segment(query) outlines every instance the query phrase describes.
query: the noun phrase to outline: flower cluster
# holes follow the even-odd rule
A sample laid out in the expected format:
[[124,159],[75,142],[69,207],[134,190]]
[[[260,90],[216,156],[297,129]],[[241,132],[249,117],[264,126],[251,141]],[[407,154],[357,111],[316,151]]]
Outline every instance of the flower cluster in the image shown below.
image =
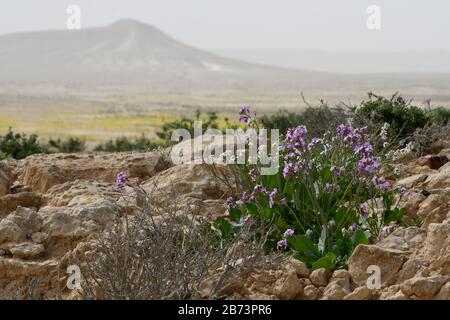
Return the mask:
[[[291,250],[297,253],[297,257],[309,266],[333,268],[339,264],[343,266],[355,247],[362,243],[369,243],[377,238],[379,234],[388,232],[391,228],[383,228],[397,222],[404,213],[404,209],[393,207],[393,185],[379,174],[381,164],[370,141],[366,128],[354,128],[350,125],[342,124],[334,132],[329,131],[321,137],[309,139],[307,127],[301,125],[287,130],[284,140],[280,147],[280,156],[281,170],[273,176],[263,176],[259,167],[253,164],[242,167],[250,187],[235,199],[230,197],[227,202],[233,210],[233,218],[240,226],[242,217],[250,215],[257,221],[270,221],[274,226],[268,237],[278,250]],[[240,111],[243,122],[251,123],[252,111],[247,106]],[[381,199],[386,208],[374,208],[374,199]],[[400,195],[406,191],[399,189]],[[251,125],[258,127],[257,122]]]
[[117,175],[114,187],[114,190],[120,191],[124,189],[124,187],[129,186],[129,178],[127,174],[123,172],[121,172],[117,174]]
[[279,240],[277,243],[277,248],[281,250],[282,249],[286,249],[288,245],[287,238],[293,236],[294,236],[295,232],[294,229],[290,229],[289,227],[283,234],[283,239]]
[[372,183],[374,184],[376,189],[380,192],[387,191],[392,191],[392,186],[390,182],[386,181],[384,177],[382,177],[374,176],[372,179]]
[[379,159],[375,158],[373,154],[373,148],[371,144],[367,141],[366,133],[366,128],[359,128],[353,129],[352,125],[340,125],[337,129],[337,133],[338,137],[341,137],[345,144],[349,144],[353,146],[356,154],[360,155],[360,159],[358,163],[358,173],[365,175],[373,175],[378,171],[379,167]]
[[251,110],[251,107],[249,106],[245,106],[241,108],[239,112],[238,121],[241,122],[249,124],[254,121],[256,116],[256,112]]

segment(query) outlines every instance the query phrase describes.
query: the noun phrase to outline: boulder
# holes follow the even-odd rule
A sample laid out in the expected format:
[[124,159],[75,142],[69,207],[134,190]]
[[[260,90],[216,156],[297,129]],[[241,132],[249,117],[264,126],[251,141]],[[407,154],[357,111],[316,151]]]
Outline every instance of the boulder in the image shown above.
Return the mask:
[[327,285],[332,274],[330,271],[324,268],[320,268],[311,272],[309,276],[310,281],[315,285],[319,287],[321,286],[325,286]]
[[38,244],[31,242],[23,242],[21,243],[12,243],[6,246],[4,248],[6,247],[6,251],[8,251],[12,254],[14,258],[21,258],[25,259],[34,258],[38,256],[46,250],[42,244]]
[[427,166],[431,169],[435,170],[440,168],[448,162],[449,162],[449,159],[444,155],[428,155],[423,157],[422,157],[417,160],[417,163],[422,166]]
[[[225,200],[229,191],[229,187],[221,180],[217,179],[206,164],[202,165],[188,164],[190,165],[181,165],[173,167],[151,178],[143,183],[142,187],[153,199],[157,199],[159,205],[171,206],[175,210],[184,210],[189,205],[193,214],[215,217],[224,215],[227,209]],[[229,174],[223,166],[218,168],[225,174]],[[230,175],[230,183],[234,182]]]
[[67,206],[72,199],[78,196],[91,197],[107,197],[115,199],[119,197],[119,193],[113,190],[113,183],[98,182],[93,180],[73,180],[75,181],[70,181],[60,184],[54,186],[47,191],[44,197],[46,205],[57,206],[55,207]]
[[422,193],[412,192],[407,192],[405,195],[401,196],[396,195],[395,204],[397,206],[401,208],[405,208],[406,212],[404,213],[409,217],[416,217],[420,205],[426,198]]
[[429,189],[443,189],[450,188],[450,172],[447,172],[443,171],[445,172],[440,172],[435,174],[429,175],[425,182],[424,182]]
[[410,296],[414,295],[421,299],[431,299],[434,295],[438,293],[442,285],[442,279],[439,277],[415,277],[408,280],[401,284],[400,287],[402,291],[405,295]]
[[343,287],[336,283],[330,282],[332,283],[328,284],[324,290],[321,300],[341,300],[350,293],[349,290]]
[[363,286],[357,287],[354,291],[346,295],[343,299],[344,300],[370,300],[374,297],[376,296],[377,292],[375,289],[370,289],[365,285]]
[[430,194],[424,201],[420,203],[417,213],[418,216],[424,218],[428,216],[433,210],[443,204],[448,204],[450,200],[446,197],[441,195],[435,194]]
[[304,287],[302,295],[302,298],[306,300],[318,300],[321,295],[321,293],[317,287],[311,284],[309,284]]
[[405,228],[401,227],[392,232],[391,234],[376,244],[376,246],[383,248],[406,252],[411,252],[420,246],[425,239],[426,233],[425,231],[419,228],[415,227],[411,227]]
[[279,284],[275,287],[274,291],[278,298],[282,300],[291,300],[295,298],[301,293],[302,289],[302,287],[296,273],[291,271],[286,278],[282,280],[280,284]]
[[290,258],[287,263],[286,265],[286,269],[290,270],[294,270],[297,275],[298,278],[306,278],[309,276],[310,272],[307,266],[302,262],[297,259],[293,258]]
[[0,197],[0,218],[4,217],[19,207],[25,207],[39,209],[43,205],[43,201],[42,194],[33,192],[23,192],[15,194],[10,194]]
[[54,186],[63,183],[76,180],[94,180],[98,182],[114,183],[117,173],[122,172],[126,172],[129,176],[138,178],[142,181],[169,167],[170,163],[161,152],[150,152],[148,153],[123,153],[101,154],[65,154],[33,155],[23,160],[18,169],[18,180],[20,184],[29,188],[33,191],[44,193]]
[[405,252],[392,249],[384,248],[374,245],[358,245],[349,259],[348,264],[348,269],[351,276],[352,280],[358,287],[366,284],[370,274],[368,274],[368,267],[374,265],[379,267],[381,272],[381,285],[383,286],[395,281],[398,273],[407,258]]
[[39,215],[42,216],[43,220],[41,231],[46,233],[50,237],[76,239],[85,237],[93,233],[101,230],[105,227],[112,224],[119,210],[118,206],[112,200],[99,197],[91,197],[77,196],[69,202],[68,207],[60,207],[48,206],[43,208],[39,211]]
[[396,182],[396,185],[400,185],[405,187],[405,188],[409,189],[414,187],[420,183],[426,180],[428,176],[427,174],[415,174],[417,175],[410,176],[402,179]]

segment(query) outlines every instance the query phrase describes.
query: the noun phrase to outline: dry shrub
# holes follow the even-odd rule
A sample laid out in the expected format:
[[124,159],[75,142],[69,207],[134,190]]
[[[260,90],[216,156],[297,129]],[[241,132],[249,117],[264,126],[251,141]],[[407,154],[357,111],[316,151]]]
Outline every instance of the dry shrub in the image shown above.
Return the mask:
[[[175,197],[173,203],[162,206],[152,201],[151,196],[146,195],[146,201],[141,211],[130,217],[119,211],[113,227],[97,237],[94,246],[95,258],[80,264],[83,276],[82,291],[85,299],[175,299],[224,298],[233,293],[225,291],[230,277],[239,277],[262,268],[271,260],[273,264],[280,256],[276,254],[268,256],[264,254],[264,237],[259,236],[265,232],[250,231],[250,227],[237,228],[238,232],[232,239],[223,239],[209,222],[202,218],[193,216],[188,207],[182,212],[178,211]],[[213,278],[213,284],[209,283],[209,290],[207,296],[202,295],[200,287]],[[139,188],[135,188],[136,193],[144,193]]]
[[443,148],[447,147],[450,140],[450,125],[444,126],[437,125],[433,124],[416,130],[414,134],[410,139],[414,144],[415,150],[417,156],[422,156],[428,154],[433,154],[439,152]]

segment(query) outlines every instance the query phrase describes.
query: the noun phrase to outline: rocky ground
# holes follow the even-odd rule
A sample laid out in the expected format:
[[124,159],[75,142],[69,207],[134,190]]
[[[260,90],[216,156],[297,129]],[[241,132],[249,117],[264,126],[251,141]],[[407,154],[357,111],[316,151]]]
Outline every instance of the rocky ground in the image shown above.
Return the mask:
[[[129,204],[112,187],[117,173],[123,171],[142,185],[145,190],[158,195],[162,201],[171,201],[171,195],[175,193],[181,205],[190,204],[193,214],[218,216],[226,214],[225,196],[227,188],[214,178],[204,165],[173,165],[162,152],[143,153],[89,154],[63,155],[35,155],[19,161],[10,160],[0,162],[0,297],[27,298],[27,289],[32,285],[37,297],[54,297],[67,275],[61,273],[69,255],[83,248],[91,237],[112,223],[115,213],[127,204],[130,215],[139,201]],[[302,263],[293,259],[279,266],[273,266],[248,274],[243,278],[233,279],[227,288],[230,298],[271,299],[450,299],[450,161],[450,149],[443,149],[437,154],[417,159],[410,158],[397,166],[406,177],[396,182],[408,188],[409,195],[401,201],[407,210],[406,214],[414,220],[423,220],[422,226],[399,227],[391,234],[376,244],[358,246],[349,261],[348,269],[331,272],[321,268],[312,272]],[[366,269],[371,265],[378,265],[381,271],[381,289],[369,289],[366,283],[369,276]],[[204,283],[202,290],[206,298],[208,294],[208,282]]]

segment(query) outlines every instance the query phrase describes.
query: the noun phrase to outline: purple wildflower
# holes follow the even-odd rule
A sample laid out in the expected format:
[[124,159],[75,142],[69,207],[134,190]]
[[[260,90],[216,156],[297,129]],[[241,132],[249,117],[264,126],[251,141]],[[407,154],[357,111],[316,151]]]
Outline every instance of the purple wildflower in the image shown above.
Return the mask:
[[306,140],[307,130],[306,126],[300,125],[302,126],[299,126],[294,129],[288,129],[287,133],[286,134],[286,138],[285,147],[292,149],[294,153],[299,154],[299,153],[307,148],[308,144]]
[[123,190],[124,187],[129,186],[129,178],[127,174],[123,172],[121,172],[117,174],[117,175],[114,187],[114,190]]
[[335,184],[326,183],[325,188],[324,188],[326,192],[332,192],[334,191],[339,192],[341,189],[339,185]]
[[238,122],[249,123],[253,120],[248,116],[246,115],[240,115],[238,118]]
[[379,163],[375,158],[371,157],[365,157],[358,161],[358,172],[362,174],[374,174],[377,172],[379,167]]
[[236,206],[234,200],[232,196],[228,196],[226,202],[227,200],[227,205],[231,208],[235,208]]
[[389,226],[384,226],[381,230],[379,235],[377,237],[377,241],[381,240],[384,237],[389,234],[395,229],[395,225],[387,225]]
[[333,166],[332,165],[331,170],[337,177],[340,177],[343,173],[345,169],[344,167],[339,167]]
[[360,204],[359,206],[362,216],[367,217],[369,214],[369,210],[367,205],[365,204]]
[[272,208],[275,203],[275,198],[278,193],[278,189],[276,188],[270,193],[269,198],[269,207]]
[[286,249],[288,244],[286,239],[283,239],[277,242],[277,248],[280,249]]
[[251,110],[251,107],[249,106],[245,106],[240,109],[239,114],[238,120],[239,122],[250,123],[253,121],[252,116],[255,117],[256,117],[256,112]]
[[381,192],[384,191],[391,191],[392,189],[392,184],[387,181],[386,181],[384,177],[379,177],[375,176],[372,178],[372,182],[375,186],[377,190]]
[[355,152],[361,156],[367,158],[371,157],[373,154],[373,148],[371,144],[367,142],[363,143],[365,144],[359,145],[355,148]]
[[284,233],[283,235],[285,239],[286,238],[292,236],[296,233],[295,232],[293,229],[287,229]]

